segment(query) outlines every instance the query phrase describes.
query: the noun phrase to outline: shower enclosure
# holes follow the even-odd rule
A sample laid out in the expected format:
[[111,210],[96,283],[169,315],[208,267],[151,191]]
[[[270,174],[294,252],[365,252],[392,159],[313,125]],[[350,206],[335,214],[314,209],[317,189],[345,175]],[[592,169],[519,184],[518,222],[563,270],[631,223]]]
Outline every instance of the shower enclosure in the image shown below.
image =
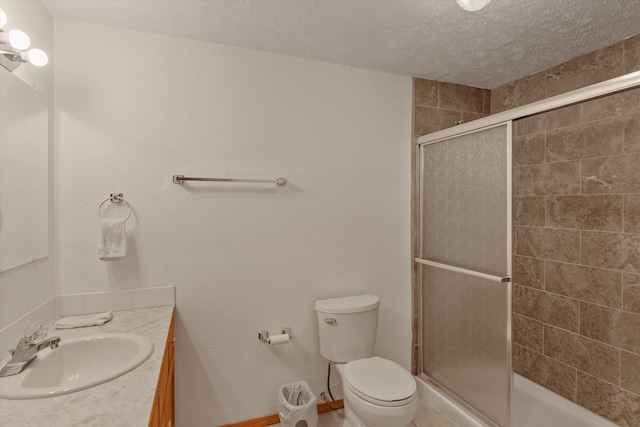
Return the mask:
[[[637,425],[639,412],[632,410],[609,411],[588,401],[599,391],[634,398],[635,383],[624,379],[624,371],[633,372],[633,364],[624,360],[640,360],[638,335],[610,321],[611,334],[601,334],[594,311],[640,322],[640,308],[620,301],[627,291],[632,299],[631,282],[640,272],[636,247],[627,243],[640,239],[640,222],[636,218],[640,203],[639,165],[640,155],[640,72],[636,72],[418,138],[416,153],[416,225],[418,238],[415,247],[418,297],[417,371],[420,382],[441,395],[464,419],[460,426],[528,427],[551,424],[536,417],[544,416],[568,426]],[[512,164],[512,126],[518,139],[541,134],[541,155],[535,160]],[[538,266],[536,285],[511,280],[512,257],[516,265]],[[594,285],[595,291],[584,287],[588,277],[614,278]],[[536,372],[535,360],[543,360],[555,370]],[[514,365],[530,378],[548,388],[543,388],[514,373]],[[513,316],[520,328],[514,343]],[[555,403],[548,406],[534,406],[549,399]],[[608,257],[605,242],[617,256]],[[512,223],[512,199],[517,216]],[[608,337],[625,336],[617,341]],[[623,264],[619,259],[633,260]]]
[[421,222],[419,263],[422,292],[422,372],[456,395],[483,417],[500,426],[510,426],[510,401],[512,381],[511,350],[511,123],[509,122],[459,135],[425,142],[419,147],[420,175],[420,218],[429,219]]

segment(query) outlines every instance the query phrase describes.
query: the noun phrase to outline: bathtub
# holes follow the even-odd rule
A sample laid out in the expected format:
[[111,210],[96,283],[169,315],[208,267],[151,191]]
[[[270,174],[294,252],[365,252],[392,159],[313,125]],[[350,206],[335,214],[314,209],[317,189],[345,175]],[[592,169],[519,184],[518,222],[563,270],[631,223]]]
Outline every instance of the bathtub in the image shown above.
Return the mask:
[[[523,377],[514,373],[514,388],[512,398],[512,427],[620,427],[615,424]],[[484,425],[462,410],[434,387],[420,378],[416,377],[419,393],[440,411],[446,415],[460,427],[484,427]]]

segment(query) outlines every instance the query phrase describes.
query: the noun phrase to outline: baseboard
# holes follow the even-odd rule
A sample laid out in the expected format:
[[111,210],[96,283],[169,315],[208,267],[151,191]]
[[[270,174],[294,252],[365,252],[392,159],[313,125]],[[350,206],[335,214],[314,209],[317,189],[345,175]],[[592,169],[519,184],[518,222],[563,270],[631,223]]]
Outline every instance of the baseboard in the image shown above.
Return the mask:
[[[226,424],[220,427],[264,427],[280,423],[280,420],[278,414],[274,414],[254,419],[231,424]],[[328,403],[322,403],[317,405],[318,414],[329,412],[335,410],[330,407]],[[337,405],[337,409],[344,408],[344,403],[342,399],[336,401]]]
[[336,401],[337,408],[333,408],[327,403],[322,403],[318,405],[318,414],[329,412],[334,411],[332,410],[340,409],[344,408],[344,401],[341,399]]

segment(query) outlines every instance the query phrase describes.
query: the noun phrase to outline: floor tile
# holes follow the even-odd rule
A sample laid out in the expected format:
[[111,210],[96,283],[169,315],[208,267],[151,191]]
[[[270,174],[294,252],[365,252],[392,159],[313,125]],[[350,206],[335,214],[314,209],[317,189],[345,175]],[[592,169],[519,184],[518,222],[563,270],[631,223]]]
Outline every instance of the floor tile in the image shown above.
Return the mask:
[[423,398],[419,398],[419,406],[415,416],[414,419],[418,419],[421,418],[435,414],[439,412],[437,409],[424,399]]
[[[423,398],[419,398],[419,406],[414,419],[410,427],[457,427],[455,424]],[[334,411],[318,415],[318,423],[317,427],[341,427],[344,419],[344,409]],[[272,427],[282,427],[280,423]]]
[[455,423],[454,423],[442,413],[439,412],[428,416],[413,420],[413,425],[416,427],[457,427]]

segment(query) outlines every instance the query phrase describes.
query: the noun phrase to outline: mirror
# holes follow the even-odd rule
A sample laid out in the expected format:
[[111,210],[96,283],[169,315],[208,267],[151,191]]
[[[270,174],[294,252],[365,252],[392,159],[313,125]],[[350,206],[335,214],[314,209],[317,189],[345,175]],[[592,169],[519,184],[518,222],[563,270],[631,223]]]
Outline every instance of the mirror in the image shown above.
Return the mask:
[[0,66],[0,272],[48,256],[48,124],[48,104],[47,99],[21,80]]

